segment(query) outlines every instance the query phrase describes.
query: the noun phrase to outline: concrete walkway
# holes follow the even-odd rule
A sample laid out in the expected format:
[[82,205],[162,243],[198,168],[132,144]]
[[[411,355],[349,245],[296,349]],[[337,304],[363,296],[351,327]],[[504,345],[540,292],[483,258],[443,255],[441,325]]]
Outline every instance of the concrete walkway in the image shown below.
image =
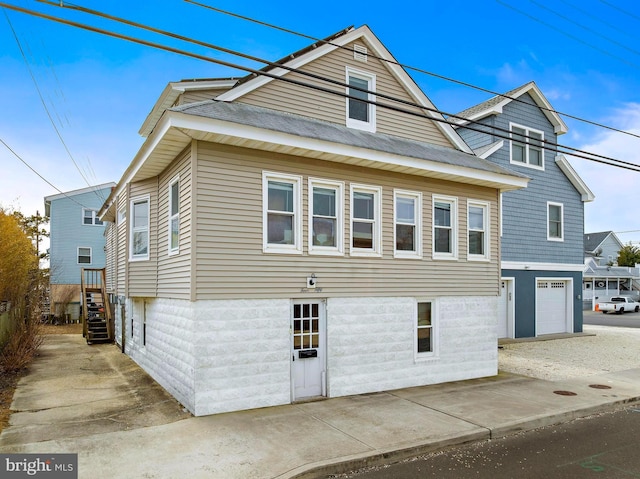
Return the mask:
[[497,437],[587,415],[640,399],[640,369],[560,381],[547,381],[502,373],[496,377],[225,414],[194,418],[113,345],[86,345],[80,336],[61,335],[48,337],[29,374],[21,380],[15,394],[10,426],[0,434],[0,453],[78,453],[80,478],[270,478],[321,477],[368,465],[387,463],[450,445]]

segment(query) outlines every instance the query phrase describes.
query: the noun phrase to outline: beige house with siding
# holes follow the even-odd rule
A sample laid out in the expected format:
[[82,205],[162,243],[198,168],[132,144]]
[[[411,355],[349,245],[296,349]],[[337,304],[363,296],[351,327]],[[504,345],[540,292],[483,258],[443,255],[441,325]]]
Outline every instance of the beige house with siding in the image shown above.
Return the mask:
[[109,290],[117,300],[116,338],[126,352],[196,416],[283,404],[311,398],[334,397],[495,375],[497,371],[497,297],[499,289],[499,193],[525,187],[528,179],[475,156],[367,26],[346,30],[280,61],[283,67],[266,67],[264,73],[239,79],[199,80],[169,83],[139,131],[147,139],[100,212],[107,222],[107,269]]

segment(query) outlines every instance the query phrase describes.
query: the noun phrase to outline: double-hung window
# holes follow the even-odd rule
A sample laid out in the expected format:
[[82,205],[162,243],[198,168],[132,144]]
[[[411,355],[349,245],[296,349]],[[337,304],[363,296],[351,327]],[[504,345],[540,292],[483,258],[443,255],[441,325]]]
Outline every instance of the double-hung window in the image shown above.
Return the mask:
[[343,199],[344,183],[321,180],[309,178],[309,237],[308,241],[310,254],[343,254],[344,243],[343,236]]
[[97,215],[97,211],[91,209],[83,208],[83,216],[82,220],[84,225],[103,225],[103,222],[99,219]]
[[375,105],[369,102],[375,100],[375,96],[369,92],[375,92],[375,75],[360,71],[347,67],[346,72],[347,93],[346,104],[346,126],[352,128],[374,132],[376,129],[376,112]]
[[544,169],[544,152],[543,145],[544,135],[542,131],[535,130],[522,126],[511,124],[511,157],[510,162],[513,164],[519,164],[540,169]]
[[457,259],[457,198],[441,196],[433,196],[433,259]]
[[431,300],[418,300],[416,310],[415,335],[415,347],[416,359],[421,359],[436,358],[438,353],[437,328],[437,311],[436,302]]
[[92,262],[92,248],[90,247],[78,247],[77,250],[77,263],[80,264],[86,264],[90,265]]
[[559,203],[547,202],[547,221],[548,225],[547,230],[547,239],[551,241],[564,241],[564,231],[563,208],[563,204]]
[[413,192],[398,190],[394,190],[394,222],[395,226],[394,231],[394,256],[408,258],[422,258],[421,212],[422,196],[420,192]]
[[380,256],[382,252],[381,245],[381,188],[377,187],[358,185],[351,184],[351,255],[356,256]]
[[264,172],[263,177],[263,251],[270,253],[302,253],[302,214],[301,189],[302,179],[298,176]]
[[489,231],[488,224],[489,204],[485,202],[475,201],[468,201],[468,260],[489,260]]
[[176,177],[170,182],[168,190],[169,201],[168,222],[168,251],[170,255],[179,253],[180,212],[180,208],[179,206],[180,200],[179,177]]
[[149,260],[149,226],[150,222],[149,203],[149,196],[131,199],[130,208],[131,213],[130,224],[130,260]]

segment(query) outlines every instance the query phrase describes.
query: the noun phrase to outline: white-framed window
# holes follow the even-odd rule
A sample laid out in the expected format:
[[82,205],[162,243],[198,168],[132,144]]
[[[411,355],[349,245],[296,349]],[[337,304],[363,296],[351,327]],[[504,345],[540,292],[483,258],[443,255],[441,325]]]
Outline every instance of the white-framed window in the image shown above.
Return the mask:
[[85,225],[103,225],[103,222],[98,218],[97,214],[97,210],[90,209],[86,208],[82,208],[82,223]]
[[180,186],[179,177],[175,177],[169,184],[168,189],[168,254],[171,255],[179,253],[180,214]]
[[308,185],[309,205],[308,209],[309,213],[308,218],[309,225],[308,244],[309,254],[342,255],[344,251],[343,217],[344,203],[344,183],[319,179],[309,178]]
[[489,260],[489,203],[485,202],[469,200],[467,204],[468,214],[467,228],[468,230],[468,260],[472,261],[485,260]]
[[346,92],[349,96],[346,99],[346,126],[352,128],[374,132],[376,131],[376,109],[374,104],[367,102],[375,100],[375,96],[369,92],[375,92],[376,86],[376,79],[375,75],[347,67],[346,70],[346,82],[349,86]]
[[551,241],[564,241],[564,223],[563,204],[551,202],[547,202],[547,239]]
[[123,205],[118,211],[117,216],[117,223],[118,225],[123,224],[126,220],[126,209]]
[[418,192],[399,190],[394,190],[394,256],[404,258],[422,258],[422,229],[421,225],[422,209],[422,194]]
[[456,197],[440,196],[433,195],[433,259],[457,259],[458,255],[457,242],[457,228],[458,220],[457,209],[458,201]]
[[130,220],[130,260],[134,261],[139,260],[149,260],[149,235],[150,213],[149,204],[150,200],[149,195],[131,199],[130,204],[130,209],[131,213]]
[[91,265],[92,263],[92,248],[90,247],[78,247],[77,250],[77,262],[78,264],[82,264]]
[[510,123],[511,136],[510,149],[510,163],[517,164],[539,169],[544,169],[544,150],[543,146],[544,132],[516,124]]
[[297,254],[302,253],[302,178],[298,176],[269,172],[263,172],[263,251],[267,253],[292,253]]
[[382,191],[380,187],[352,184],[350,201],[351,205],[350,211],[351,217],[351,243],[350,254],[353,256],[381,256],[382,252],[381,233],[381,201]]
[[436,300],[428,300],[418,299],[416,303],[414,328],[415,344],[415,356],[417,360],[434,358],[438,356],[437,305]]

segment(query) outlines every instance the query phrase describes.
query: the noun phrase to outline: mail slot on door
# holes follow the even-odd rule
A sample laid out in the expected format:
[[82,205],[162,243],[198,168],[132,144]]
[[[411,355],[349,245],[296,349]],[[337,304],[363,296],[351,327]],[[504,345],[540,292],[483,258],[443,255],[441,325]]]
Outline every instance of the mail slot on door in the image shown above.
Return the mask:
[[317,357],[317,350],[315,349],[309,349],[307,350],[299,350],[298,353],[300,359],[310,358],[314,358]]

